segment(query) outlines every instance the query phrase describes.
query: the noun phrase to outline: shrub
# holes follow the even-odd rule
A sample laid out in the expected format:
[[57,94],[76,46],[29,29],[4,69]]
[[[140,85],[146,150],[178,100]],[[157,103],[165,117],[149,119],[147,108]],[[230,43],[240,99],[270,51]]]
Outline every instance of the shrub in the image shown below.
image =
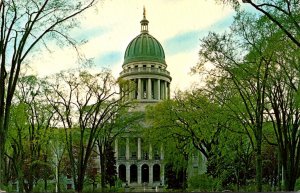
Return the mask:
[[221,188],[219,184],[219,180],[218,180],[206,175],[207,174],[203,174],[201,175],[193,176],[189,178],[188,183],[188,188],[189,190],[206,191],[206,192],[211,191],[219,191]]

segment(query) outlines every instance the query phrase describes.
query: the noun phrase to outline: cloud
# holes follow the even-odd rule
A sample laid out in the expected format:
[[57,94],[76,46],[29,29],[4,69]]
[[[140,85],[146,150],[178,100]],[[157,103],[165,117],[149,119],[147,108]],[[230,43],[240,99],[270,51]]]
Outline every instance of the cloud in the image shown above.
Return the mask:
[[71,36],[75,39],[81,39],[85,40],[90,38],[93,37],[97,36],[99,37],[104,34],[107,33],[109,33],[109,29],[99,26],[96,26],[98,27],[88,29],[78,28],[74,29],[71,33],[72,34]]
[[192,50],[199,45],[199,38],[203,32],[199,32],[197,29],[197,31],[193,31],[187,32],[177,35],[176,36],[166,40],[164,44],[165,46],[166,53],[171,55],[176,54],[183,52],[187,52]]
[[112,52],[108,52],[101,55],[97,58],[95,60],[96,65],[103,66],[108,66],[106,65],[110,66],[116,63],[121,63],[122,61],[122,53],[117,51],[110,51]]
[[[199,39],[212,29],[218,30],[222,30],[230,23],[230,19],[234,11],[229,7],[225,7],[212,1],[188,0],[125,0],[110,0],[106,1],[100,1],[96,9],[92,8],[80,16],[80,27],[76,30],[71,31],[70,34],[73,38],[80,40],[87,38],[88,42],[80,46],[81,52],[88,58],[94,58],[94,62],[97,70],[102,67],[111,68],[114,76],[118,77],[122,67],[124,53],[129,42],[140,33],[140,20],[142,19],[143,7],[145,4],[146,10],[146,16],[149,21],[149,33],[155,37],[162,45],[165,51],[168,68],[173,78],[171,88],[187,88],[193,78],[190,77],[188,73],[193,65],[196,65],[198,60]],[[31,63],[37,74],[46,75],[78,65],[75,51],[70,47],[62,48],[54,47],[55,52],[50,54],[43,51],[39,56],[34,58]]]

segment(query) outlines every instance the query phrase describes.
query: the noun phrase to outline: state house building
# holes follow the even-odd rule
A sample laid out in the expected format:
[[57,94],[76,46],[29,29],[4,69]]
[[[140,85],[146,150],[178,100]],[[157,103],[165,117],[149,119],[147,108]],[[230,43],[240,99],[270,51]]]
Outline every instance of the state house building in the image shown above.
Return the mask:
[[[170,99],[170,84],[172,79],[166,65],[164,49],[158,40],[149,34],[148,27],[149,22],[146,18],[145,10],[144,8],[143,18],[140,22],[141,26],[140,34],[131,41],[127,47],[124,55],[124,59],[121,72],[119,77],[125,80],[129,80],[135,83],[135,90],[129,94],[127,98],[136,100],[138,104],[134,110],[137,111],[144,111],[146,105],[152,105],[166,99]],[[165,181],[164,176],[164,149],[162,144],[151,144],[136,132],[128,132],[115,140],[115,152],[117,171],[119,179],[130,186],[138,186],[146,184],[153,187],[154,186],[164,185]],[[194,169],[194,174],[199,173],[198,162],[199,164],[199,156],[194,156],[190,165]]]
[[[122,67],[123,69],[120,74],[120,78],[132,81],[136,84],[134,91],[130,93],[128,97],[137,101],[138,104],[135,110],[144,112],[145,106],[156,103],[165,99],[169,99],[170,95],[170,84],[172,79],[170,73],[167,69],[167,65],[165,59],[165,54],[162,46],[159,41],[149,34],[148,27],[149,21],[146,19],[145,10],[141,22],[141,33],[133,39],[129,44],[126,49],[124,57],[124,61]],[[118,177],[129,185],[135,185],[148,184],[153,186],[163,184],[164,182],[164,166],[163,164],[164,154],[162,145],[155,145],[150,144],[139,135],[129,133],[120,137],[115,140],[115,154],[117,166]]]

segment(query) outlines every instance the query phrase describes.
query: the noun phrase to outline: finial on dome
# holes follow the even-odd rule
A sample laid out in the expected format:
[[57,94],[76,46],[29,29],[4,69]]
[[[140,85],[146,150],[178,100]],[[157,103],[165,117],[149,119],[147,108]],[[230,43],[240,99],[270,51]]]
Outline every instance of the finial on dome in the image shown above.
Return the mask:
[[144,5],[143,8],[143,19],[146,19],[146,10]]
[[146,10],[144,5],[143,10],[143,18],[140,23],[141,23],[141,33],[148,33],[148,25],[149,21],[146,19]]

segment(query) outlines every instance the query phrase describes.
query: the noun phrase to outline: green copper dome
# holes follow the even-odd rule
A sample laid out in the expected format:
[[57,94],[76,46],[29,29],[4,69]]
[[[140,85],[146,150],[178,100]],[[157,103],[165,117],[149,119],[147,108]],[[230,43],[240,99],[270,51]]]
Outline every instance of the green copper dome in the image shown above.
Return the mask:
[[141,23],[141,34],[134,38],[129,44],[126,49],[124,57],[124,61],[123,65],[133,62],[144,61],[158,62],[161,63],[166,64],[165,60],[165,56],[163,48],[159,42],[158,40],[157,40],[152,36],[148,33],[148,25],[149,21],[146,18],[145,7],[144,9],[143,18],[140,23]]
[[164,63],[165,65],[165,56],[163,48],[159,42],[159,41],[154,38],[154,37],[147,33],[142,33],[132,40],[127,47],[124,57],[124,61],[123,65],[127,64],[128,63],[140,61],[147,61]]

